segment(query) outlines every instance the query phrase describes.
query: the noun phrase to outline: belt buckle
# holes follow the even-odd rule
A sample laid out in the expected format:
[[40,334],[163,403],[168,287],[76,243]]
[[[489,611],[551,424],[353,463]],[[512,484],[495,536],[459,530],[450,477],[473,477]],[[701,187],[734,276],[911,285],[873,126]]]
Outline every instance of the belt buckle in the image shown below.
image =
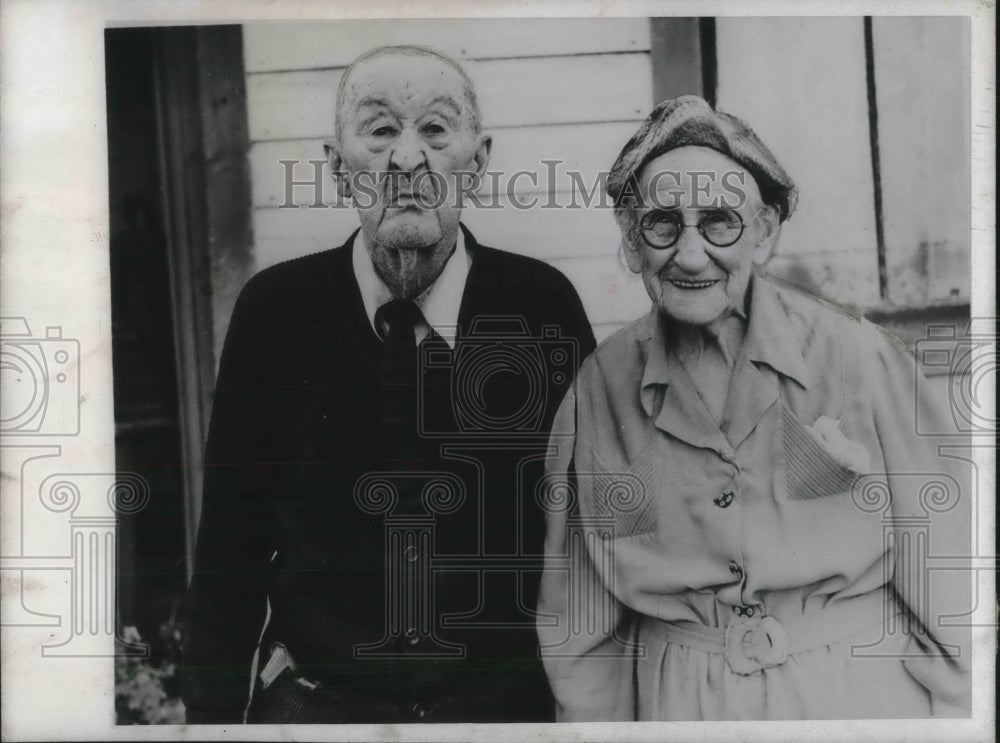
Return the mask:
[[740,675],[750,675],[766,668],[782,665],[787,659],[789,642],[784,629],[778,620],[771,616],[758,616],[753,618],[742,617],[727,626],[725,638],[725,657],[732,671]]

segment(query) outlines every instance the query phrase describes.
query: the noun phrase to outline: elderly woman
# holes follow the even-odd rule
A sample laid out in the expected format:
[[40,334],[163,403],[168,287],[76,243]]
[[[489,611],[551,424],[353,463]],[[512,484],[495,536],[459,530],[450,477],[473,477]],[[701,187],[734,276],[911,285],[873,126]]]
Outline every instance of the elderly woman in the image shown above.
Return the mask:
[[626,145],[607,180],[627,262],[652,299],[652,310],[605,341],[585,362],[560,411],[543,490],[549,521],[538,621],[542,655],[562,720],[690,720],[952,716],[968,714],[968,634],[954,618],[971,609],[968,573],[925,570],[927,556],[969,554],[968,478],[915,431],[915,415],[932,421],[946,413],[918,392],[912,356],[884,332],[856,317],[765,277],[761,271],[796,203],[796,187],[772,154],[745,123],[689,95],[660,104]]

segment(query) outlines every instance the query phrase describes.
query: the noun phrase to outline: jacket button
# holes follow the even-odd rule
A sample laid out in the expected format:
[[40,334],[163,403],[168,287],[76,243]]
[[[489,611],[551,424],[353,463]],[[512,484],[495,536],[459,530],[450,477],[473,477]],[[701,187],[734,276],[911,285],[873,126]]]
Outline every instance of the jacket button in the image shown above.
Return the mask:
[[742,569],[736,561],[730,561],[729,565],[729,569],[732,574],[737,577],[742,577],[743,573]]

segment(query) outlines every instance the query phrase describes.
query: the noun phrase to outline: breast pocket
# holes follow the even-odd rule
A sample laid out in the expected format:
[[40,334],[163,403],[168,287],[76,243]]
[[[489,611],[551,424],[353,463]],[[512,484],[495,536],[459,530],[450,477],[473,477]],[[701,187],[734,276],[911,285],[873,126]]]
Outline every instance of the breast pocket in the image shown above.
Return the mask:
[[594,517],[613,521],[615,537],[631,536],[657,531],[658,500],[662,486],[662,461],[657,454],[654,446],[649,446],[628,465],[616,466],[606,464],[597,452],[593,452],[594,471],[588,474],[592,484]]
[[810,433],[787,406],[783,406],[783,429],[782,438],[785,457],[786,483],[788,498],[794,500],[807,500],[849,493],[859,474],[839,463]]

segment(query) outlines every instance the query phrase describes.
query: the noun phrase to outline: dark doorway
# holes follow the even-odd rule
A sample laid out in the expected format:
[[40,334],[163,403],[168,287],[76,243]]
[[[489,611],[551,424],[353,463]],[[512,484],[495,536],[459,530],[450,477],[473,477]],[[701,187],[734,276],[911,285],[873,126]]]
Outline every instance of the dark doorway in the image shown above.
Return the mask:
[[183,630],[175,622],[192,565],[200,505],[202,456],[210,409],[218,348],[238,290],[252,272],[251,211],[245,82],[241,26],[216,26],[107,29],[105,35],[110,200],[113,362],[117,471],[142,475],[149,485],[150,504],[136,514],[120,514],[118,525],[118,628],[134,627],[151,648],[152,662],[171,660]]
[[116,705],[119,723],[180,723],[185,715],[176,688],[175,666],[184,634],[178,619],[193,561],[200,507],[202,456],[210,409],[218,347],[237,292],[252,271],[247,121],[241,26],[107,29],[105,33],[107,112],[109,152],[110,241],[116,469],[144,477],[150,494],[148,505],[137,513],[118,513],[116,619],[119,638],[149,645],[148,659],[119,657],[116,661]]
[[106,33],[106,79],[109,153],[110,239],[116,469],[141,475],[149,483],[150,505],[137,513],[118,516],[118,592],[117,615],[120,637],[125,627],[136,627],[143,641],[150,644],[154,660],[162,656],[161,627],[173,617],[186,585],[184,500],[179,397],[171,291],[160,139],[155,96],[155,29],[121,29]]

